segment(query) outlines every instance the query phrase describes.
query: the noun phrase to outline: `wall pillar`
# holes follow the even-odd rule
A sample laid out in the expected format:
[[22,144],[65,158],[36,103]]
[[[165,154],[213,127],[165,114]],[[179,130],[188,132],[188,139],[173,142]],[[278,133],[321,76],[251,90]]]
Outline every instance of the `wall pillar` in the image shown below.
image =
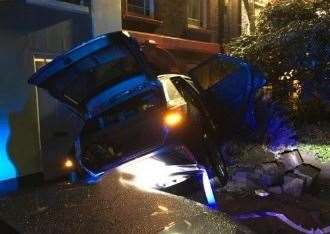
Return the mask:
[[122,30],[122,25],[121,4],[121,0],[92,0],[91,5],[91,10],[93,30],[93,35],[96,36],[107,33]]

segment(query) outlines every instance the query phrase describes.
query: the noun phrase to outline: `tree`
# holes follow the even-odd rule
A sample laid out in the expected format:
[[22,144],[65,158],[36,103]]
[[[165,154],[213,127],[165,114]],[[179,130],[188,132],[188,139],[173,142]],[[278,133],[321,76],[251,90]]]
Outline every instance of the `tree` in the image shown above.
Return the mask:
[[230,42],[227,46],[229,54],[244,58],[258,66],[265,74],[269,83],[274,87],[287,88],[292,88],[292,80],[299,80],[304,92],[311,96],[317,96],[322,99],[326,103],[330,104],[330,83],[330,2],[327,0],[276,0],[267,5],[261,14],[258,23],[255,34],[242,36]]

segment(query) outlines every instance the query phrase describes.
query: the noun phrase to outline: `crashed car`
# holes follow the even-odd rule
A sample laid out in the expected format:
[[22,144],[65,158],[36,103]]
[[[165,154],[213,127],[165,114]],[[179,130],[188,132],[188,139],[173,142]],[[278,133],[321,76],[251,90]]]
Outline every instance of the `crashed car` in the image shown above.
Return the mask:
[[116,32],[101,36],[83,44],[60,56],[42,68],[29,79],[29,83],[47,90],[55,98],[69,106],[84,122],[84,126],[78,138],[73,142],[76,159],[81,170],[90,175],[100,175],[104,172],[132,160],[149,155],[156,158],[163,154],[171,158],[171,164],[193,164],[204,165],[210,173],[216,176],[221,184],[225,184],[227,179],[226,165],[221,153],[220,146],[222,141],[238,123],[253,115],[247,112],[247,107],[252,104],[255,92],[261,87],[263,82],[255,74],[252,67],[243,61],[223,54],[219,54],[202,63],[187,74],[165,74],[156,76],[150,68],[137,42],[128,35],[122,32]]

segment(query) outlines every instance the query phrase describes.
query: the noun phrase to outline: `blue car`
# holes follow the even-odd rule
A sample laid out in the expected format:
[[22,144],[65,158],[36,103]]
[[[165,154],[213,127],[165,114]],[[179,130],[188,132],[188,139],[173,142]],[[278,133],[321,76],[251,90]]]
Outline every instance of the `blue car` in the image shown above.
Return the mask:
[[227,179],[226,162],[221,153],[220,148],[222,142],[238,124],[250,122],[244,120],[253,118],[253,113],[248,113],[256,92],[263,84],[263,80],[249,64],[239,59],[218,53],[186,74],[171,74],[155,75],[137,42],[124,32],[116,32],[101,36],[85,43],[58,57],[42,68],[29,79],[29,83],[44,89],[52,96],[69,107],[85,124],[72,144],[72,152],[78,165],[75,169],[86,175],[102,175],[103,173],[130,161],[146,156],[158,160],[164,161],[169,165],[203,165],[221,184],[225,184]]

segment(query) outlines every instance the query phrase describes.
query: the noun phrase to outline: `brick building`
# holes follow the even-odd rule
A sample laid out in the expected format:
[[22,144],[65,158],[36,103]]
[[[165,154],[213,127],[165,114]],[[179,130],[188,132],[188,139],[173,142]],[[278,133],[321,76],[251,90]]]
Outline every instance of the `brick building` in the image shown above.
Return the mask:
[[[257,17],[260,11],[266,4],[267,0],[170,0],[121,0],[122,6],[122,26],[124,30],[127,30],[143,44],[150,55],[152,60],[161,65],[160,72],[177,71],[184,72],[212,54],[222,51],[222,43],[239,36],[243,33],[248,34],[254,31]],[[170,64],[169,67],[161,64]]]
[[[145,45],[147,51],[147,55],[151,56],[153,61],[165,65],[160,68],[161,72],[170,71],[170,72],[185,71],[196,64],[200,61],[221,50],[219,45],[218,30],[218,1],[184,0],[173,0],[169,1],[159,0],[122,0],[122,24],[124,30],[128,30],[132,36],[136,37],[141,44]],[[165,64],[171,64],[167,69]],[[161,58],[158,54],[166,55]],[[165,56],[168,60],[164,61]]]

